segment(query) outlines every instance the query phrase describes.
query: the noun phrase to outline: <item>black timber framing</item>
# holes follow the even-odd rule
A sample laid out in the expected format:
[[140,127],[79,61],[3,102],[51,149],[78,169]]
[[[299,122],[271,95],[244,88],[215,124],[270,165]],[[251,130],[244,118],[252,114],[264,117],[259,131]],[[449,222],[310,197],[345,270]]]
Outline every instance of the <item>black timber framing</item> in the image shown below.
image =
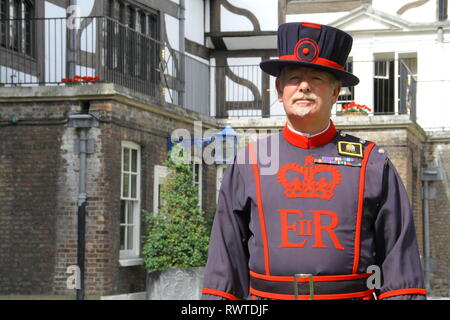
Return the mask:
[[[227,58],[239,58],[258,57],[264,60],[278,56],[277,50],[235,50],[231,51],[219,50],[211,51],[211,58],[215,58],[217,67],[215,72],[216,100],[216,118],[227,118],[227,110],[234,110],[239,109],[239,104],[234,104],[237,106],[231,109],[224,103],[226,98],[225,93],[226,95],[225,78],[228,72],[230,72],[229,67],[227,62]],[[261,82],[262,92],[260,92],[262,109],[261,108],[262,117],[270,117],[270,92],[265,89],[270,88],[270,76],[262,71],[262,77]],[[246,86],[245,83],[241,83],[237,82],[241,85]]]
[[370,4],[373,2],[370,0],[350,0],[346,1],[342,0],[313,0],[315,1],[307,0],[287,0],[287,14],[305,14],[314,13],[335,12],[350,11],[359,7],[365,4]]

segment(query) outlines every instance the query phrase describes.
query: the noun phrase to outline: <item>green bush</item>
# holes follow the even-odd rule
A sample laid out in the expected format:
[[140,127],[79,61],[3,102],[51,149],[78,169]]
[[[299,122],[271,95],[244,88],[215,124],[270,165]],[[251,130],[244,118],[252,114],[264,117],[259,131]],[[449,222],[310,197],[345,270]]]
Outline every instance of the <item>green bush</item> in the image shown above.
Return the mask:
[[193,186],[193,175],[191,166],[181,163],[176,163],[171,160],[169,153],[169,158],[164,164],[168,169],[168,174],[165,182],[162,186],[161,197],[163,204],[157,215],[144,211],[148,228],[143,249],[144,264],[149,272],[178,267],[197,267],[206,265],[209,237],[209,228],[203,212],[198,207],[199,198],[197,186]]

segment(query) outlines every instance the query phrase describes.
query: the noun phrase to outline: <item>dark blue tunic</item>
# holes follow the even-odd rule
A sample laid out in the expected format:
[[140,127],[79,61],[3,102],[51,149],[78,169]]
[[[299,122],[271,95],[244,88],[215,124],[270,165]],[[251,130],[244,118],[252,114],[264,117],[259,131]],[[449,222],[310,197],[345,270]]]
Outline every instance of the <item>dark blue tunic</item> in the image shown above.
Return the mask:
[[[397,172],[384,151],[371,142],[361,140],[352,136],[338,133],[331,122],[330,128],[320,135],[309,138],[294,133],[286,126],[282,132],[251,143],[235,157],[234,163],[228,167],[222,182],[211,238],[208,261],[204,276],[203,299],[246,299],[250,298],[305,299],[311,297],[302,293],[295,294],[293,288],[296,274],[313,274],[315,290],[314,299],[334,299],[369,298],[374,294],[381,299],[424,299],[426,293],[424,289],[422,268],[420,263],[412,212],[406,191]],[[366,286],[367,268],[373,265],[379,266],[382,278],[381,287],[374,290]],[[267,152],[272,155],[272,162],[268,164],[264,156]],[[309,279],[301,279],[300,283],[307,288]]]

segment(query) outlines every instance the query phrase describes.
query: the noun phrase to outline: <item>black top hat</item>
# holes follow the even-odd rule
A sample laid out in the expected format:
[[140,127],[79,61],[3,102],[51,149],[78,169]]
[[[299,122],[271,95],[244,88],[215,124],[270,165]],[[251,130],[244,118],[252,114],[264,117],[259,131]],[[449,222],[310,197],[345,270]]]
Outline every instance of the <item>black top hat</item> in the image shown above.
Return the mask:
[[337,79],[341,81],[343,86],[353,86],[359,84],[359,79],[355,76],[344,69],[345,64],[352,46],[353,39],[350,35],[343,31],[329,26],[312,23],[302,22],[298,23],[285,23],[280,25],[278,29],[278,47],[279,59],[261,61],[260,66],[265,73],[278,77],[282,68],[288,65],[295,65],[304,66],[321,69],[332,73]]

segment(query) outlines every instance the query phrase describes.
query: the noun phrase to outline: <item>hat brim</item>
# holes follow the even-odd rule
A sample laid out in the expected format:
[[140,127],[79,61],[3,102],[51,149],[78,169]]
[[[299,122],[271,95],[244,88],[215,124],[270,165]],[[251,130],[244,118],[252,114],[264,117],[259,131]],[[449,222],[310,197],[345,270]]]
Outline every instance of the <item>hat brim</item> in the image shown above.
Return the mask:
[[337,79],[341,81],[343,87],[355,86],[359,83],[359,79],[355,76],[347,71],[327,66],[323,66],[315,63],[308,62],[295,60],[275,59],[270,60],[265,60],[260,63],[260,66],[263,71],[273,76],[278,77],[282,69],[286,66],[291,65],[295,65],[309,67],[322,70],[327,71],[333,74]]

